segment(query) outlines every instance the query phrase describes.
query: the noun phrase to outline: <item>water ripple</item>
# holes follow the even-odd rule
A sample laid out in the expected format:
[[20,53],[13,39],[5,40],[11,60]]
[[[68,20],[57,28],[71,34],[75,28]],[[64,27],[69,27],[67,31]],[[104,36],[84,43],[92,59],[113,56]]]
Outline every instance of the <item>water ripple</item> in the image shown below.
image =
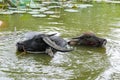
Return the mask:
[[108,41],[107,50],[106,49],[107,53],[108,57],[109,55],[109,59],[111,66],[108,67],[110,68],[106,70],[95,80],[119,80],[120,79],[119,74],[120,76],[120,40],[119,36],[120,30],[118,28],[114,28],[111,30],[111,34],[109,34],[110,39],[109,37]]

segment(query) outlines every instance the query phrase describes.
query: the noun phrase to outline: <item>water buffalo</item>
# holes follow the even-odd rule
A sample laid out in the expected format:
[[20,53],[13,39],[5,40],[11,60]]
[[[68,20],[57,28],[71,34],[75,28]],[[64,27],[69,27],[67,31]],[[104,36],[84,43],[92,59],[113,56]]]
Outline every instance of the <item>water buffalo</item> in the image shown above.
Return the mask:
[[[38,34],[33,35],[35,34],[30,34],[29,36],[29,39],[25,40],[21,42],[17,42],[16,47],[17,45],[17,51],[21,52],[36,53],[46,53],[51,56],[53,57],[54,56],[54,52],[55,53],[58,51],[62,52],[66,52],[73,51],[71,49],[67,49],[66,47],[67,43],[64,39],[58,36],[54,36],[56,35],[54,34],[49,35],[40,33]],[[31,38],[30,35],[32,36]]]
[[101,38],[97,37],[94,33],[88,32],[84,33],[81,35],[81,36],[73,38],[67,43],[72,46],[76,45],[80,46],[78,45],[92,46],[97,47],[101,47],[105,45],[106,45],[107,41],[106,39]]

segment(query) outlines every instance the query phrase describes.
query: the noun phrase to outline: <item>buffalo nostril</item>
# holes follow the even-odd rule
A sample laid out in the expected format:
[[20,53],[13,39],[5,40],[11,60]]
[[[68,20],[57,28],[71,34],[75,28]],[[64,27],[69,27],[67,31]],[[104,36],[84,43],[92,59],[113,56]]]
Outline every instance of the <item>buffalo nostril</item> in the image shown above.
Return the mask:
[[23,43],[21,42],[17,42],[17,45],[23,45]]
[[16,46],[22,45],[21,44],[21,43],[17,42]]
[[22,46],[23,44],[24,43],[18,42],[17,42],[16,46]]
[[102,42],[103,44],[103,46],[105,46],[107,42],[106,38],[105,40],[104,38]]
[[17,51],[23,52],[24,50],[23,49],[23,45],[24,47],[23,43],[19,42],[18,41],[16,45],[17,47]]
[[103,41],[106,45],[107,41],[105,38]]
[[18,42],[17,45],[22,44]]

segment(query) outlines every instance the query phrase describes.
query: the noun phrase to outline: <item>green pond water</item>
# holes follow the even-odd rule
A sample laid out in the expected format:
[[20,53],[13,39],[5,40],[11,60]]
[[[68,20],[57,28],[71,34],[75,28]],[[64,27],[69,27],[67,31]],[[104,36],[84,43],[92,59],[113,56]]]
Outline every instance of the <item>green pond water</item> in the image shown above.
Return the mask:
[[[96,3],[91,5],[93,5],[93,7],[83,8],[77,8],[78,12],[67,12],[63,10],[65,9],[61,9],[57,10],[60,11],[59,18],[53,18],[49,16],[48,16],[44,18],[35,18],[33,17],[29,14],[24,14],[4,15],[0,15],[0,21],[4,21],[5,25],[0,27],[0,80],[120,80],[120,4],[107,4],[103,3],[97,4]],[[70,39],[70,38],[78,36],[85,32],[93,32],[98,36],[107,39],[107,44],[105,48],[87,47],[74,47],[74,51],[65,53],[57,52],[54,57],[54,58],[49,57],[48,55],[42,54],[32,54],[20,55],[16,53],[16,42],[20,40],[26,32],[30,32],[31,31],[37,31],[46,33],[55,32],[59,34],[64,38]]]

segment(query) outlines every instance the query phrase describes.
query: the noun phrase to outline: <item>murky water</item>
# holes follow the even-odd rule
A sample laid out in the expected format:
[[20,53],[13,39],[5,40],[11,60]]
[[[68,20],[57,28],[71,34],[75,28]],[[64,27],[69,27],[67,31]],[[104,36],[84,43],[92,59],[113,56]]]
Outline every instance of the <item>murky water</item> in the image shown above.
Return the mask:
[[[108,4],[102,3],[104,4],[91,4],[94,6],[86,8],[81,8],[77,9],[77,13],[76,11],[69,12],[62,10],[64,9],[57,10],[61,12],[59,18],[55,18],[48,16],[45,18],[35,18],[28,14],[24,14],[4,15],[0,15],[0,20],[5,22],[5,25],[0,27],[0,76],[0,80],[120,80],[120,33],[120,5],[118,4]],[[54,58],[49,57],[48,55],[42,54],[27,54],[22,56],[17,53],[16,52],[16,45],[15,47],[16,42],[20,40],[24,34],[25,33],[30,31],[38,31],[47,33],[48,32],[56,32],[62,36],[64,38],[68,38],[68,39],[81,34],[84,32],[91,31],[95,33],[96,35],[107,39],[108,41],[107,45],[103,48],[79,47],[75,47],[75,51],[65,53],[61,53],[59,52],[55,54]],[[15,27],[17,31],[13,31],[15,30]]]

